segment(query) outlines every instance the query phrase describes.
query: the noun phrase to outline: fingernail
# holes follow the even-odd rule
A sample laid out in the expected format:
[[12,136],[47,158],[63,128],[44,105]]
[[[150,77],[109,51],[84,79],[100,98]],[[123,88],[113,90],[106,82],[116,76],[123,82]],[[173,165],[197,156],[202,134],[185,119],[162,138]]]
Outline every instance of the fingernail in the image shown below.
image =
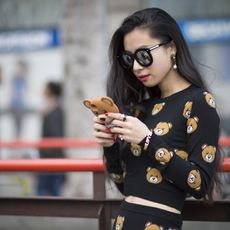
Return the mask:
[[105,121],[107,119],[103,117],[98,118],[102,121]]
[[112,134],[112,138],[115,143],[116,140],[116,138],[115,134]]
[[105,130],[106,132],[110,132],[110,128],[106,127]]

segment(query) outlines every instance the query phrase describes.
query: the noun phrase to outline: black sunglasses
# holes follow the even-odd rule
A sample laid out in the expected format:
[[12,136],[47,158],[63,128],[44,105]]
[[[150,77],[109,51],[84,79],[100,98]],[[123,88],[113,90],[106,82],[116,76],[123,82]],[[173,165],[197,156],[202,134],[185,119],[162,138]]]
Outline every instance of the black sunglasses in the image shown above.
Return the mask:
[[151,51],[160,47],[170,42],[171,41],[167,41],[147,48],[141,48],[137,49],[134,53],[127,51],[122,52],[121,54],[117,56],[119,62],[123,68],[128,69],[132,69],[133,67],[134,60],[136,60],[141,66],[146,67],[150,66],[153,62],[153,58],[151,54]]

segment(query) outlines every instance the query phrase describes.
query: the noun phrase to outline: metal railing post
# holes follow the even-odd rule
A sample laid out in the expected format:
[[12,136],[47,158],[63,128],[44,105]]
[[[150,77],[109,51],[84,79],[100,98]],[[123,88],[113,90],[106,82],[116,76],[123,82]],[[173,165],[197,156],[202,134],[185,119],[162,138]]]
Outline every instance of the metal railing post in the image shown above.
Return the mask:
[[[105,177],[105,173],[103,172],[94,172],[93,175],[93,182],[94,200],[106,200],[106,194]],[[98,226],[99,230],[107,230],[111,229],[111,215],[110,206],[108,205],[102,204],[100,207],[99,211],[98,209]]]
[[104,172],[93,172],[93,196],[94,200],[105,200],[106,198],[105,180],[105,176]]

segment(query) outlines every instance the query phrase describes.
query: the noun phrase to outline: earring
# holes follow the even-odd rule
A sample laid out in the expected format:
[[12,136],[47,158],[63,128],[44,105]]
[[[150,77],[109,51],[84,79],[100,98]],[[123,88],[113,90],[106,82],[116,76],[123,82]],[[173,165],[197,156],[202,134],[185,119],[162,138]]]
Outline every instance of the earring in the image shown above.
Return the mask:
[[176,57],[173,53],[171,56],[173,67],[174,70],[178,69],[177,68]]

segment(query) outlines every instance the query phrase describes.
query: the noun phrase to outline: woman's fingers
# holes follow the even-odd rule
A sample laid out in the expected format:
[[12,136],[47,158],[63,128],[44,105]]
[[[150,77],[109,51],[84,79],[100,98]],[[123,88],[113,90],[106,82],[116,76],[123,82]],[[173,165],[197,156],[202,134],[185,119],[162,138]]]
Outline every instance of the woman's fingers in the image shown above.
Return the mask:
[[93,133],[93,135],[97,138],[112,139],[113,139],[114,135],[115,134],[102,132],[95,130]]
[[137,118],[132,116],[128,116],[120,113],[107,113],[108,117],[110,117],[114,119],[111,124],[115,126],[109,130],[112,131],[110,132],[117,134],[120,139],[129,142],[136,143],[140,143],[141,140],[148,134],[149,130],[147,126],[141,121]]
[[103,122],[96,117],[94,119],[94,127],[93,125],[94,130],[93,134],[95,138],[97,143],[104,147],[108,147],[113,145],[115,141],[115,134],[111,133],[109,128],[107,128]]
[[93,126],[94,130],[106,132],[107,129],[105,125],[97,123],[96,124],[95,122]]
[[114,119],[122,121],[126,121],[128,117],[127,115],[119,113],[107,113],[107,116]]
[[110,129],[110,131],[111,133],[122,134],[124,135],[126,130],[124,128],[120,127],[114,127]]
[[114,144],[115,142],[115,136],[114,134],[110,134],[102,132],[96,132],[95,130],[94,135],[95,137],[98,144],[99,144],[106,147],[106,146],[110,146]]
[[93,119],[95,123],[104,124],[104,122],[97,117],[95,116]]
[[125,128],[123,127],[128,127],[130,124],[129,120],[130,122],[132,119],[132,117],[130,116],[124,115],[126,114],[116,113],[108,113],[108,117],[113,119],[114,120],[110,123],[114,126],[119,127]]

